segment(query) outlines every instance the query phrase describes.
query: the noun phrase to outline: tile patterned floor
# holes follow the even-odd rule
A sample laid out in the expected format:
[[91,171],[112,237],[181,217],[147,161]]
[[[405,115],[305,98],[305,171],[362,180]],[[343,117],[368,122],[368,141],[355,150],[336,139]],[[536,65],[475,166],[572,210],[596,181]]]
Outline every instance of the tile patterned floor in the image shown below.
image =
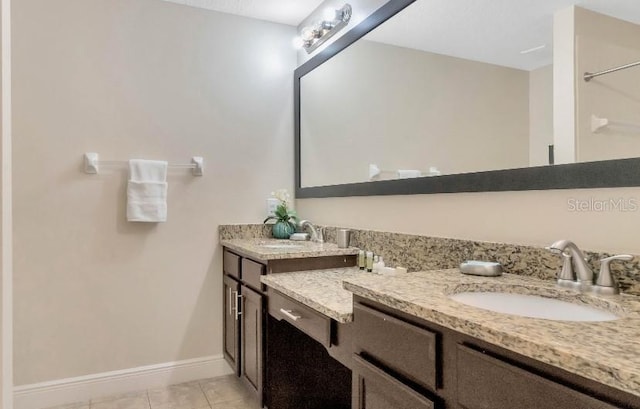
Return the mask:
[[164,388],[153,389],[116,396],[109,396],[89,401],[55,407],[49,409],[259,409],[258,403],[247,393],[237,377],[232,375],[215,378],[207,379],[174,385]]

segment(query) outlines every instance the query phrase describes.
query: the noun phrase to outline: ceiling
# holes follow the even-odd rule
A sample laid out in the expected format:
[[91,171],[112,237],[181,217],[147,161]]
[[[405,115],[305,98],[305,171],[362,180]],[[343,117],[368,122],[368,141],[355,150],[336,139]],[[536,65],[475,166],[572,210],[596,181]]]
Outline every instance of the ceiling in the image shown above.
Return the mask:
[[[527,70],[538,68],[552,63],[552,45],[553,15],[555,11],[574,5],[640,24],[640,0],[419,0],[366,37],[374,41]],[[323,0],[164,0],[186,5],[296,26],[321,4]],[[539,47],[543,48],[524,54],[520,52]],[[359,0],[353,0],[355,6]]]
[[[418,0],[405,10],[368,35],[368,39],[384,43],[521,69],[532,70],[552,63],[553,16],[554,12],[575,4],[591,10],[640,24],[640,0]],[[534,49],[541,46],[546,47],[521,55],[521,51]]]
[[296,26],[306,17],[322,3],[322,0],[164,0],[170,2],[222,12],[294,26]]

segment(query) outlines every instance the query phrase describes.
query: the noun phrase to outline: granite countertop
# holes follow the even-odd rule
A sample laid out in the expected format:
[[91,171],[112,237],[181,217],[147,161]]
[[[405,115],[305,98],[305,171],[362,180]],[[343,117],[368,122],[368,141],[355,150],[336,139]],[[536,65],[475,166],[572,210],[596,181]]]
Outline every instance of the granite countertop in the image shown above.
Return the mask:
[[[614,298],[598,297],[577,294],[571,290],[556,288],[555,283],[509,274],[494,278],[473,277],[460,274],[457,269],[413,273],[392,277],[369,274],[344,279],[344,288],[355,294],[462,333],[624,391],[640,397],[640,310],[639,297],[625,296]],[[465,305],[449,299],[448,295],[464,291],[500,291],[501,289],[524,294],[536,294],[553,293],[561,299],[569,299],[609,310],[623,317],[619,320],[604,322],[570,322],[528,318],[492,312]]]
[[307,241],[301,241],[283,240],[260,238],[253,239],[236,239],[222,240],[221,245],[228,248],[242,253],[248,256],[261,260],[272,260],[301,258],[331,256],[354,255],[358,254],[359,249],[354,247],[344,248],[339,248],[335,243],[318,243]]
[[352,293],[343,288],[343,280],[375,275],[361,270],[356,267],[347,268],[272,274],[261,277],[261,282],[268,286],[313,309],[341,323],[352,322],[353,316]]

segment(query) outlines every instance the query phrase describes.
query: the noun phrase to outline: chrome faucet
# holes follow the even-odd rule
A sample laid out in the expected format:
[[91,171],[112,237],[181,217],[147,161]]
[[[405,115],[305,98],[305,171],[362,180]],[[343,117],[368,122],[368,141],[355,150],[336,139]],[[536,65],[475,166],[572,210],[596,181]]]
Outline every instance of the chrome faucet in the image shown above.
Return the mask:
[[323,228],[316,229],[316,228],[312,223],[307,220],[301,220],[298,225],[299,225],[300,229],[304,231],[308,227],[311,232],[311,234],[310,241],[319,243],[323,243],[324,241],[323,232]]
[[[559,240],[550,245],[548,249],[555,253],[562,254],[564,261],[563,269],[559,278],[559,285],[573,287],[576,285],[570,285],[564,281],[566,280],[574,282],[577,274],[578,285],[593,285],[593,273],[589,266],[583,253],[574,243],[568,240]],[[572,272],[571,276],[568,275]]]
[[623,260],[630,261],[634,257],[630,255],[619,255],[601,259],[601,268],[594,285],[594,276],[593,272],[587,263],[587,259],[579,248],[572,242],[568,240],[559,240],[550,245],[547,249],[555,253],[561,254],[563,258],[563,265],[561,270],[558,275],[558,285],[564,287],[576,288],[582,291],[590,291],[599,294],[608,295],[619,294],[619,289],[617,283],[613,277],[610,270],[610,262],[614,260]]

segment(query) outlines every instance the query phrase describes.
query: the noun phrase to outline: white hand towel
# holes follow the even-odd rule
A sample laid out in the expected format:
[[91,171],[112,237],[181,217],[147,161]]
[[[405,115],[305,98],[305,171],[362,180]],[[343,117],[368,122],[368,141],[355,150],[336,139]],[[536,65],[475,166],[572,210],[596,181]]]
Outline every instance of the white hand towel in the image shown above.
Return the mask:
[[131,222],[165,222],[167,219],[167,185],[166,181],[167,169],[168,164],[164,161],[155,161],[134,159],[129,161],[130,175],[127,190],[127,220]]
[[400,178],[415,178],[423,176],[420,170],[397,170],[397,177]]

